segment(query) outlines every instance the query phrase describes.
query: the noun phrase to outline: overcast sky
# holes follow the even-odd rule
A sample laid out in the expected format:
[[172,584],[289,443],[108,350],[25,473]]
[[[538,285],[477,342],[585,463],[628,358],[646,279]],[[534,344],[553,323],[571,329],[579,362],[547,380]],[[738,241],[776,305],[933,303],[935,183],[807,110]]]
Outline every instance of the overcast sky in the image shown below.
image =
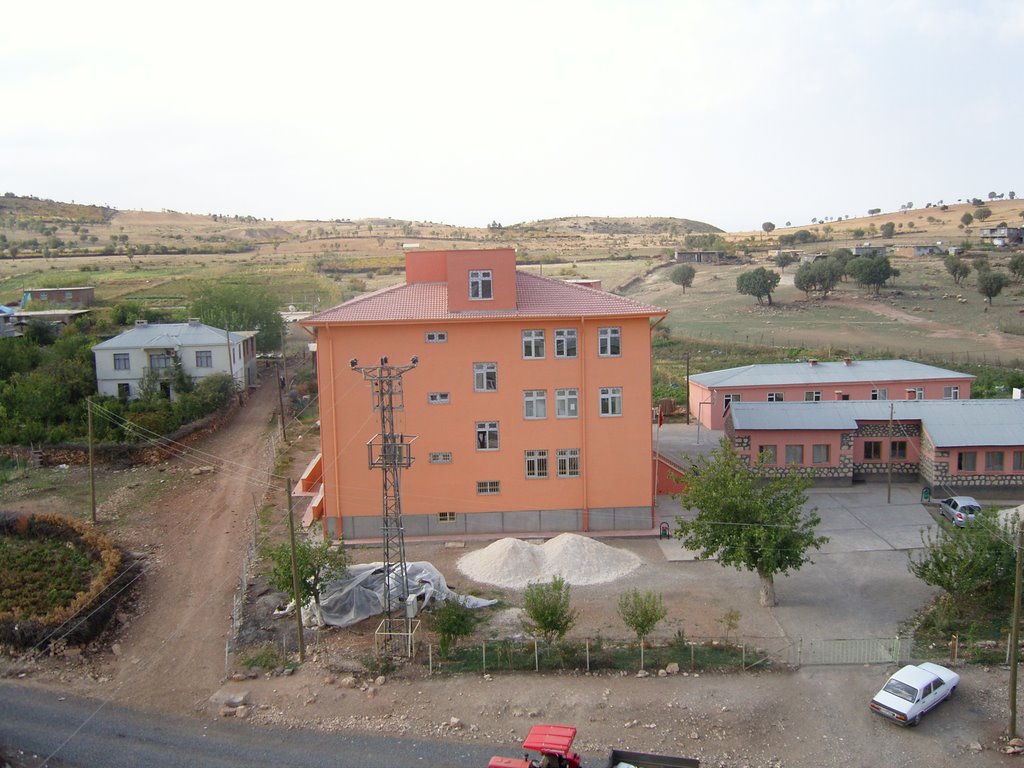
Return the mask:
[[468,225],[505,224],[566,215],[681,216],[733,230],[848,215],[1014,190],[1023,195],[1024,3],[1018,0],[683,1],[547,2],[401,2],[89,2],[8,3],[0,22],[0,191],[132,209],[238,214],[279,219],[384,216]]

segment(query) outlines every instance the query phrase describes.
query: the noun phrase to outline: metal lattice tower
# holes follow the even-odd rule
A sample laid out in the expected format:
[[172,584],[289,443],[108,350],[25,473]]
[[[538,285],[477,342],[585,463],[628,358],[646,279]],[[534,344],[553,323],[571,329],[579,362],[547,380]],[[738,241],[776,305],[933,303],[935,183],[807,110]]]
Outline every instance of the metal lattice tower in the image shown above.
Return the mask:
[[402,376],[418,364],[418,358],[414,356],[407,365],[389,365],[387,357],[382,357],[378,366],[359,366],[356,358],[350,361],[351,368],[361,374],[371,384],[373,408],[380,415],[380,431],[367,443],[369,468],[382,469],[382,537],[385,586],[384,618],[378,631],[384,642],[383,655],[395,655],[394,636],[403,634],[407,639],[406,653],[411,653],[411,625],[415,612],[415,603],[409,603],[409,595],[400,492],[400,471],[412,465],[411,446],[414,437],[394,432],[394,411],[404,409]]

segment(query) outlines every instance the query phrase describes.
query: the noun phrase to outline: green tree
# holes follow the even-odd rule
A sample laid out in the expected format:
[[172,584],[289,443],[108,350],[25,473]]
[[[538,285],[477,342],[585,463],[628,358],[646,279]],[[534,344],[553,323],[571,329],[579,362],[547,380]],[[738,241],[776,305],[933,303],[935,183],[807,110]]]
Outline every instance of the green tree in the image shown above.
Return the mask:
[[[305,539],[296,540],[296,560],[299,579],[300,600],[305,604],[309,599],[313,600],[319,613],[321,591],[327,582],[344,577],[347,572],[347,555],[341,546],[333,547],[325,541],[311,542]],[[291,550],[289,544],[281,544],[269,549],[268,556],[272,567],[266,577],[268,583],[273,589],[293,595],[293,583],[291,561]]]
[[977,603],[988,605],[1004,604],[1012,599],[1015,564],[1015,555],[1012,543],[1015,535],[1012,525],[999,523],[991,517],[980,515],[971,526],[953,530],[945,525],[934,534],[927,530],[922,533],[923,550],[909,557],[908,570],[927,584],[943,589],[951,599],[954,613],[960,613]]
[[895,228],[895,224],[892,222],[886,222],[880,226],[879,231],[882,237],[887,238],[891,238],[894,236]]
[[773,222],[767,221],[762,223],[761,227],[765,235],[769,234],[776,229],[776,225]]
[[683,508],[699,510],[692,521],[677,517],[675,536],[681,540],[684,547],[698,552],[698,559],[717,559],[721,565],[756,572],[761,580],[760,601],[763,606],[777,605],[774,587],[774,576],[797,570],[810,560],[809,550],[820,548],[829,539],[815,535],[815,528],[821,521],[815,509],[805,513],[801,510],[808,499],[805,493],[812,481],[794,472],[766,479],[734,450],[727,438],[708,456],[698,457],[687,474],[685,488],[678,496]]
[[255,285],[240,285],[211,281],[200,295],[191,302],[190,312],[205,323],[218,328],[237,331],[257,330],[256,346],[261,352],[280,349],[284,322],[277,308],[277,303],[272,294],[264,287]]
[[984,221],[991,217],[992,213],[991,209],[987,207],[980,207],[975,210],[973,214],[974,219],[980,221]]
[[523,620],[523,629],[533,635],[540,635],[548,643],[564,638],[565,634],[575,625],[579,613],[571,607],[571,587],[561,576],[554,576],[549,584],[537,583],[528,585],[524,594],[524,608],[527,618]]
[[818,291],[823,299],[834,289],[842,277],[843,269],[839,260],[830,256],[830,257],[806,264],[801,265],[794,277],[794,286],[809,296],[814,291]]
[[696,270],[691,264],[681,264],[673,269],[670,275],[670,279],[673,283],[683,287],[684,295],[686,288],[691,286],[696,274]]
[[860,256],[850,261],[847,265],[847,273],[861,285],[872,288],[875,295],[879,295],[881,287],[890,279],[899,275],[899,270],[891,266],[888,256],[878,255],[876,256]]
[[978,289],[979,293],[986,297],[988,304],[992,306],[992,299],[1000,294],[1005,287],[1009,284],[1009,278],[1003,273],[989,269],[987,270],[978,272]]
[[48,321],[38,317],[34,317],[30,319],[25,327],[24,336],[30,342],[39,346],[48,346],[54,343],[57,338],[57,330],[55,326]]
[[948,254],[943,261],[944,265],[948,273],[953,277],[955,285],[960,286],[971,270],[970,265],[963,261],[960,257],[955,254]]
[[1018,282],[1024,279],[1024,253],[1019,252],[1010,257],[1009,264],[1009,271],[1014,280]]
[[972,214],[966,211],[961,217],[960,221],[964,227],[969,227],[973,222],[974,218]]
[[780,252],[773,259],[773,263],[784,273],[785,268],[788,266],[798,262],[799,258],[796,254],[785,252]]
[[656,626],[667,614],[662,595],[649,590],[642,594],[635,588],[630,592],[621,595],[618,602],[618,613],[624,624],[637,635],[641,653],[641,670],[644,666],[644,642]]
[[444,658],[448,657],[453,640],[471,635],[477,624],[477,614],[456,597],[436,604],[433,609],[431,626],[438,636],[440,654]]
[[737,291],[742,294],[754,296],[759,304],[764,304],[766,299],[768,306],[772,304],[772,292],[780,282],[780,273],[761,267],[743,273],[738,276],[736,281]]

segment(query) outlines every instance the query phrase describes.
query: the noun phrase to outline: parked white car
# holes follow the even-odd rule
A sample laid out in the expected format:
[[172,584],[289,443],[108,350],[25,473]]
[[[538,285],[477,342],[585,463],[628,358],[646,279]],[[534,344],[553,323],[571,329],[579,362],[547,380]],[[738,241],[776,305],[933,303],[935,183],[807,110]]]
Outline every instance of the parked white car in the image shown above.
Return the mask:
[[972,496],[955,496],[944,499],[939,502],[940,514],[951,521],[957,527],[963,527],[967,524],[974,522],[976,515],[980,514],[982,510],[981,505]]
[[906,665],[889,678],[884,687],[875,695],[870,704],[871,711],[895,722],[900,725],[916,726],[923,715],[940,703],[953,695],[960,681],[959,675],[951,670],[930,662],[925,662],[919,665]]

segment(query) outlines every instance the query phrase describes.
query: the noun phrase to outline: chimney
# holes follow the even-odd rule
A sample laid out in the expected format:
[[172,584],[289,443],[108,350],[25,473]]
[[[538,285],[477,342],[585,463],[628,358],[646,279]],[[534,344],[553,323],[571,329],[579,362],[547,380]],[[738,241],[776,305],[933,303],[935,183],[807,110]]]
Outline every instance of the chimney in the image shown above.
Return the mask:
[[842,400],[843,391],[841,390],[835,390],[834,392],[835,396],[835,400],[840,401]]
[[198,318],[188,318],[188,324],[191,326],[196,326],[200,325],[200,319]]
[[148,321],[144,319],[136,319],[135,322],[135,326],[138,327],[147,327],[148,325]]
[[819,360],[815,359],[809,359],[808,361],[810,366],[813,367],[817,365]]
[[846,366],[848,366],[852,365],[852,358],[848,357],[844,357],[843,361]]

